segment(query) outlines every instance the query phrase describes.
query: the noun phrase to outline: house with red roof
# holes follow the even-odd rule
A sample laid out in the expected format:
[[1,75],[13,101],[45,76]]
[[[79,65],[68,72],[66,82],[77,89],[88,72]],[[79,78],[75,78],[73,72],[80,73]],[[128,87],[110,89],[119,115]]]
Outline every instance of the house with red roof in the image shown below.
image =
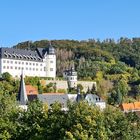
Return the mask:
[[121,110],[124,112],[136,112],[140,111],[140,102],[135,102],[131,103],[124,103],[120,105]]

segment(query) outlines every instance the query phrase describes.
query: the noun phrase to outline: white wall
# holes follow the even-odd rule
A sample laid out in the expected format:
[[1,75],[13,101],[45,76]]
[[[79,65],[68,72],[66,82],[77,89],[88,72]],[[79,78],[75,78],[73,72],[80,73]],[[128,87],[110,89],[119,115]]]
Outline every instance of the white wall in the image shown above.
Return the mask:
[[76,101],[77,95],[78,94],[66,94],[68,95],[68,99],[72,102]]
[[9,73],[14,77],[19,77],[21,74],[23,68],[23,70],[25,75],[28,76],[35,76],[44,77],[46,76],[46,72],[44,70],[45,64],[42,62],[28,61],[22,60],[6,59],[1,59],[0,64],[0,73],[8,72]]
[[106,103],[103,101],[99,102],[94,103],[97,105],[95,106],[98,106],[101,110],[106,108]]
[[70,87],[73,88],[77,87],[77,76],[67,76],[69,84]]

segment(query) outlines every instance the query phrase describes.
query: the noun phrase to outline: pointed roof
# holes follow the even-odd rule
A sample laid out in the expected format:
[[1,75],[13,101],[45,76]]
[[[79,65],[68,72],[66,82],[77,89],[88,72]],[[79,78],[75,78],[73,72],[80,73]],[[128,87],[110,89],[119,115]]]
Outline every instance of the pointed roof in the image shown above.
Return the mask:
[[55,54],[55,50],[51,43],[51,41],[49,41],[49,49],[48,54]]
[[21,75],[20,86],[18,96],[18,100],[21,106],[22,105],[26,105],[28,101],[27,94],[26,93],[25,82],[24,84],[23,72]]
[[80,90],[80,88],[77,89],[77,94],[76,101],[79,102],[85,98],[81,95]]

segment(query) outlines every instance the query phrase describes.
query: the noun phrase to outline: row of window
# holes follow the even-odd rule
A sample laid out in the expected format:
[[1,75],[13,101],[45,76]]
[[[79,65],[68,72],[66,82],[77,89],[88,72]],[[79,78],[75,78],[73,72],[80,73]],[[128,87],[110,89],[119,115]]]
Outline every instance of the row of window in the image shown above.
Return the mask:
[[[26,64],[27,65],[31,65],[36,66],[34,65],[38,66],[39,64],[37,63],[24,62],[19,62],[15,61],[15,62],[7,60],[8,61],[4,60],[3,59],[3,63],[9,63],[14,64],[12,63],[18,64],[22,64],[22,65]],[[42,66],[42,64],[40,64],[40,66]]]
[[[18,67],[8,66],[3,66],[3,69],[9,69],[22,70],[29,70],[38,71],[38,70],[42,71],[42,67],[41,69],[35,68],[37,69],[33,68],[31,68],[25,67],[27,68],[22,67]],[[45,72],[45,67],[44,70]]]
[[73,78],[75,77],[67,77],[68,80],[77,80],[77,77]]
[[[39,71],[37,70],[43,71],[42,67],[41,69],[36,68],[36,69],[34,68],[30,68],[26,67],[27,68],[22,67],[18,67],[8,66],[3,66],[3,69],[9,69],[22,70],[28,70]],[[53,68],[50,68],[50,71],[53,71]],[[44,71],[46,71],[46,68],[44,66]]]

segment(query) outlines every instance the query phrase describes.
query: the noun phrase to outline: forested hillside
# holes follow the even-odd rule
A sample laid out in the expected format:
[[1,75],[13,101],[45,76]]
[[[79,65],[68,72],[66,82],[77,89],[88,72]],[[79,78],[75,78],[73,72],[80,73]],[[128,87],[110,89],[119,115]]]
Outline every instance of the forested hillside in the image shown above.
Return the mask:
[[[109,101],[112,104],[119,103],[123,101],[127,101],[128,102],[133,99],[139,99],[140,91],[140,54],[140,38],[135,38],[131,39],[125,38],[120,38],[117,42],[112,39],[107,39],[103,41],[91,39],[87,41],[65,40],[51,40],[52,46],[56,48],[57,62],[57,76],[62,76],[62,72],[66,69],[71,67],[74,62],[75,66],[78,73],[78,80],[92,80],[97,81],[98,85],[98,94],[105,98],[111,97]],[[33,42],[29,41],[20,43],[13,47],[19,48],[35,50],[35,48],[42,47],[49,47],[49,40],[42,40]],[[135,98],[128,98],[128,94],[132,96]]]

